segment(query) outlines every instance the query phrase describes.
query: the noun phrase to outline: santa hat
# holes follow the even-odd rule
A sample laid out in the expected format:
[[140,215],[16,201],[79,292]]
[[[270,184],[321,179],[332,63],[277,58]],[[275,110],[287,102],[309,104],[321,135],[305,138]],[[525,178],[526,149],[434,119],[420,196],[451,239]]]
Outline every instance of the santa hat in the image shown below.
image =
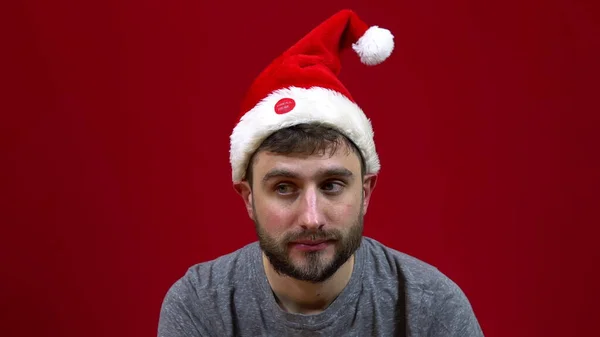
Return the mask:
[[367,173],[377,173],[380,168],[379,158],[375,148],[371,123],[338,78],[340,67],[340,53],[350,46],[358,55],[362,63],[369,66],[379,64],[389,57],[394,47],[393,35],[388,30],[373,26],[367,26],[352,10],[342,10],[323,22],[272,62],[253,82],[242,103],[240,117],[230,137],[230,161],[233,181],[238,182],[244,179],[249,159],[255,151],[266,138],[277,130],[303,123],[316,123],[334,128],[350,139],[359,148],[365,161]]

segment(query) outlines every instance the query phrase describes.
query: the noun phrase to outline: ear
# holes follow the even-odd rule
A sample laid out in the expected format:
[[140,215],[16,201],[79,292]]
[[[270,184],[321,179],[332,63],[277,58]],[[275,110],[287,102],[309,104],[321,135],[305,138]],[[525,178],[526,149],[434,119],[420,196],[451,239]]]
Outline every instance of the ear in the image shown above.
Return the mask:
[[364,179],[363,180],[363,197],[364,195],[363,204],[363,214],[366,214],[370,200],[371,197],[376,185],[377,179],[377,175],[373,174],[369,175],[365,175]]
[[235,183],[234,182],[233,186],[236,192],[240,195],[243,200],[248,213],[249,217],[254,220],[253,217],[254,217],[253,212],[253,200],[252,191],[248,182],[246,181],[243,181]]

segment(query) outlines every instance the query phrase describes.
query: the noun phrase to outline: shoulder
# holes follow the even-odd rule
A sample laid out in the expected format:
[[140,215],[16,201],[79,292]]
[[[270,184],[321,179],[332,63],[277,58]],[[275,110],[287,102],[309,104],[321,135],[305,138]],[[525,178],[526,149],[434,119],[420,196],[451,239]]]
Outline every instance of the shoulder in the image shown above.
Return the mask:
[[[167,291],[162,304],[160,322],[160,331],[180,330],[193,331],[219,331],[222,327],[221,316],[217,315],[220,310],[219,306],[227,299],[232,290],[236,288],[237,284],[249,278],[252,259],[256,252],[256,243],[252,243],[235,251],[212,260],[199,263],[188,268],[185,273],[172,284]],[[163,336],[170,336],[166,332]]]
[[208,290],[217,286],[222,287],[226,285],[230,285],[240,280],[247,280],[249,269],[256,262],[253,258],[259,255],[259,248],[257,243],[253,242],[235,251],[217,258],[213,260],[199,263],[190,267],[187,271],[183,278],[194,285],[195,288]]
[[198,263],[188,268],[184,275],[174,283],[169,292],[178,293],[194,293],[194,296],[205,297],[230,286],[234,287],[237,282],[248,280],[251,266],[256,262],[251,259],[256,255],[259,250],[257,243],[253,242],[235,251],[212,260]]
[[398,284],[405,290],[406,304],[407,308],[413,313],[411,317],[416,325],[428,329],[429,336],[483,336],[471,305],[464,292],[459,285],[442,272],[436,267],[417,258],[389,247],[371,238],[365,238],[363,241],[367,252],[369,256],[368,260],[373,273],[380,278],[397,278]]
[[417,258],[387,246],[372,238],[364,237],[363,241],[364,251],[367,255],[368,267],[380,278],[399,278],[408,288],[417,288],[427,292],[432,292],[442,284],[447,282],[448,278],[434,266]]

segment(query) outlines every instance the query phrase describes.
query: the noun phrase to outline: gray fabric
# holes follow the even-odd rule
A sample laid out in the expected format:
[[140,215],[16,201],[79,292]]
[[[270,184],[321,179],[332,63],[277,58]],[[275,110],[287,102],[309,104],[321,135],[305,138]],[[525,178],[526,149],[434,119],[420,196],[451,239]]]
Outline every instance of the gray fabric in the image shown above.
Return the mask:
[[417,259],[387,247],[370,238],[364,237],[361,246],[357,252],[353,273],[347,286],[331,305],[323,312],[315,315],[302,315],[288,313],[280,309],[270,288],[263,269],[260,249],[257,243],[250,244],[230,254],[191,267],[183,277],[174,283],[167,293],[161,309],[158,330],[158,337],[237,336],[378,336],[478,337],[483,335],[469,302],[459,287],[435,268]]

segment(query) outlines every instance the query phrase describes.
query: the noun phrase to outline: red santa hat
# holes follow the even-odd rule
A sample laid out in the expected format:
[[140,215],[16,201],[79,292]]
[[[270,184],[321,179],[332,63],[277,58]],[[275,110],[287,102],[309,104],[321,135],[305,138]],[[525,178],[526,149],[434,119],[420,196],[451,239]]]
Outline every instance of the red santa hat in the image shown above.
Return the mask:
[[374,26],[367,26],[352,10],[342,10],[320,24],[294,45],[277,58],[255,79],[243,100],[239,119],[230,137],[230,161],[233,181],[238,182],[244,179],[249,159],[264,140],[270,135],[280,129],[303,123],[317,123],[334,128],[353,141],[360,150],[365,161],[367,173],[377,173],[381,167],[374,143],[372,126],[369,120],[337,77],[340,70],[340,53],[350,47],[358,54],[362,63],[369,66],[379,64],[389,57],[394,48],[394,37],[388,30]]

